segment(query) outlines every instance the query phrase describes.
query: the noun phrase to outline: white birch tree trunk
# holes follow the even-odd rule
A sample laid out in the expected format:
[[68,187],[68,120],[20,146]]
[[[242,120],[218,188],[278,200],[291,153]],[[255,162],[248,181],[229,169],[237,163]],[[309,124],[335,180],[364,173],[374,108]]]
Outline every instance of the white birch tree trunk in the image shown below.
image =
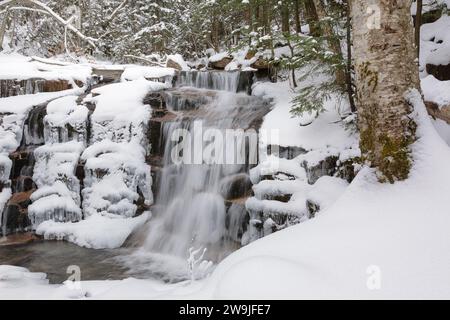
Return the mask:
[[408,90],[414,88],[419,90],[419,83],[418,68],[414,43],[414,31],[410,12],[411,0],[351,0],[354,54],[357,90],[358,116],[358,124],[361,136],[360,146],[363,154],[363,159],[378,171],[380,180],[392,182],[407,179],[411,166],[410,144],[415,141],[415,133],[416,123],[410,118],[411,109],[404,96]]

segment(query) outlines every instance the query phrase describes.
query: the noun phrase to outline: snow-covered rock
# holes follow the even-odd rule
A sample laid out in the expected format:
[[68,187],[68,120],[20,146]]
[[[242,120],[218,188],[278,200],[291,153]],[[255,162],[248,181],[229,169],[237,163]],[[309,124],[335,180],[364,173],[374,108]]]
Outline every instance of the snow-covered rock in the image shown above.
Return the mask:
[[65,240],[86,248],[101,249],[107,248],[109,249],[121,247],[125,241],[132,232],[147,221],[149,217],[149,213],[144,213],[136,218],[122,218],[118,216],[114,217],[109,215],[104,215],[96,213],[82,221],[75,223],[61,223],[49,220],[39,225],[36,231],[37,235],[42,235],[45,239],[54,240]]

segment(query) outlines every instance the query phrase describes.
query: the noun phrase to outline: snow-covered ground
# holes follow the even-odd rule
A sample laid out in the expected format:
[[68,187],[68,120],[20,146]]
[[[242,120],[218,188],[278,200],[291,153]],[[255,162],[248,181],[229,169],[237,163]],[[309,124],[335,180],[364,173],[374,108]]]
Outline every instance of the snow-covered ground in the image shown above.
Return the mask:
[[361,299],[424,298],[450,298],[450,262],[448,232],[450,225],[450,214],[446,199],[450,191],[449,147],[437,134],[422,104],[417,103],[415,113],[419,125],[418,132],[419,139],[414,145],[414,165],[409,180],[391,185],[379,183],[371,169],[364,168],[336,202],[317,218],[263,238],[237,251],[221,262],[209,278],[194,283],[186,282],[173,285],[164,285],[155,281],[130,279],[119,281],[82,282],[79,289],[64,285],[43,285],[41,275],[29,275],[24,270],[2,267],[0,274],[2,288],[0,294],[6,298],[54,298],[58,299],[85,298],[103,299],[128,298],[132,299],[167,298],[179,299],[196,298],[204,299],[213,298],[272,298],[276,299],[347,298]]
[[[153,280],[126,279],[119,281],[84,281],[78,284],[49,285],[42,274],[11,266],[0,266],[0,299],[7,299],[292,299],[339,298],[362,299],[450,299],[450,211],[447,198],[450,193],[450,126],[443,121],[430,119],[416,91],[408,95],[415,108],[413,114],[418,124],[418,139],[413,146],[413,166],[409,180],[392,184],[380,184],[371,168],[362,167],[352,183],[333,177],[322,177],[313,184],[307,183],[306,171],[299,165],[305,161],[313,165],[332,155],[342,161],[359,156],[358,135],[344,128],[336,99],[328,101],[322,114],[309,125],[311,117],[293,118],[290,113],[290,103],[294,95],[287,82],[275,83],[259,83],[254,86],[253,94],[273,98],[275,105],[262,124],[262,132],[278,131],[276,136],[261,136],[261,150],[272,144],[305,149],[306,153],[289,160],[263,154],[260,165],[251,172],[255,195],[247,201],[247,206],[258,210],[306,213],[306,199],[320,205],[321,211],[314,219],[301,219],[302,223],[266,236],[236,251],[220,263],[210,276],[202,280],[168,284]],[[89,170],[115,168],[105,178],[90,177],[89,192],[95,195],[89,219],[76,223],[43,222],[36,231],[50,238],[64,238],[80,245],[95,248],[108,248],[120,246],[129,234],[149,217],[147,213],[137,218],[112,216],[114,213],[128,211],[135,196],[134,184],[126,185],[128,171],[142,171],[145,152],[140,148],[142,117],[148,117],[148,110],[138,102],[142,91],[161,88],[165,85],[144,81],[141,76],[170,76],[170,71],[153,68],[126,69],[122,79],[131,81],[102,88],[87,99],[98,104],[92,119],[97,122],[97,139],[92,146],[79,152]],[[436,60],[433,52],[443,49],[438,42],[440,38],[450,41],[446,32],[438,30],[449,23],[445,17],[423,28],[421,64]],[[450,85],[422,71],[422,88],[425,99],[436,103],[441,107],[450,104]],[[292,194],[291,200],[281,205],[263,198],[267,195]],[[121,205],[100,201],[111,198],[104,194],[119,190],[125,201]],[[262,175],[280,174],[280,180],[260,180]],[[12,142],[4,150],[4,155],[18,146]],[[134,106],[136,113],[129,113],[124,104]],[[225,54],[211,57],[210,61],[220,60]],[[101,206],[105,214],[93,213]],[[123,128],[132,128],[130,136]],[[236,64],[244,57],[234,57]],[[284,179],[282,174],[289,175],[292,179]],[[0,100],[0,112],[5,107]],[[1,195],[0,204],[7,195]]]

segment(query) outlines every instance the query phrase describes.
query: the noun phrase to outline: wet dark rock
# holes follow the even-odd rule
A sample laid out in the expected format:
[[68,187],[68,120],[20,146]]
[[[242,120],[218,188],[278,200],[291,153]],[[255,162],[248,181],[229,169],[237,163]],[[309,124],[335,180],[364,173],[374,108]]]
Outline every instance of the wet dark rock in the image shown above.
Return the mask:
[[138,186],[137,190],[138,196],[139,194],[138,200],[133,203],[137,206],[135,207],[137,207],[135,216],[138,216],[147,211],[149,211],[150,207],[145,201],[145,198],[142,192]]
[[25,233],[21,233],[9,235],[3,238],[0,238],[0,247],[11,246],[15,246],[29,243],[34,241],[38,239],[35,234],[31,232],[27,232]]
[[320,210],[320,206],[312,201],[308,199],[306,202],[306,204],[309,214],[310,218],[316,217],[315,216]]
[[22,192],[26,192],[37,188],[32,178],[33,177],[25,176],[20,176],[16,179],[12,180],[12,187],[13,185],[12,191],[13,193]]
[[425,105],[428,112],[432,117],[436,119],[440,119],[450,124],[450,105],[448,106],[439,107],[439,105],[433,102],[427,101],[425,101]]
[[182,69],[181,65],[177,62],[170,58],[169,57],[166,63],[166,67],[175,69],[181,71]]
[[225,201],[226,209],[225,224],[227,232],[226,237],[236,242],[240,242],[243,234],[246,232],[248,224],[250,219],[245,207],[245,201],[241,199],[237,201]]
[[85,167],[83,163],[78,163],[78,164],[75,171],[75,176],[77,177],[79,181],[83,181],[85,178]]
[[441,81],[445,81],[450,80],[450,61],[447,63],[449,64],[441,65],[426,64],[426,69],[427,73],[432,75],[437,79]]
[[300,155],[307,153],[307,151],[301,147],[289,146],[268,145],[267,148],[267,152],[269,155],[274,154],[280,158],[288,159],[290,160],[295,158],[299,156]]
[[350,159],[346,161],[338,164],[337,170],[336,177],[341,178],[345,180],[350,183],[352,182],[358,172],[355,169],[355,163],[359,163],[359,159]]
[[27,118],[24,123],[24,133],[21,147],[25,146],[36,145],[40,145],[44,144],[44,118],[47,112],[46,110],[48,102],[40,105],[38,105],[32,108],[28,114]]
[[238,86],[238,92],[245,92],[250,95],[251,95],[252,91],[252,86],[254,82],[254,72],[250,71],[242,71],[244,72],[240,72],[240,74]]
[[124,71],[124,69],[120,68],[119,69],[103,68],[93,68],[92,73],[94,75],[100,77],[100,83],[105,84],[117,82],[119,82]]
[[34,190],[29,190],[31,191],[18,193],[13,194],[9,201],[5,206],[2,216],[2,222],[3,224],[6,218],[6,235],[16,232],[22,232],[28,230],[31,224],[28,215],[28,206],[31,202],[30,197]]
[[[442,9],[434,9],[436,10],[432,10],[425,12],[422,13],[422,24],[432,23],[438,20],[442,15]],[[412,15],[413,19],[414,27],[416,23],[416,15]]]
[[224,70],[225,68],[233,59],[232,57],[225,57],[221,59],[222,60],[211,62],[210,60],[209,64],[209,68],[215,69],[218,70]]
[[271,200],[280,202],[285,203],[289,202],[291,200],[292,196],[292,194],[281,194],[279,195],[265,195],[264,198],[266,200]]
[[29,94],[33,94],[41,92],[54,92],[66,90],[71,89],[72,87],[68,80],[49,80],[38,78],[30,78],[32,79],[20,80],[0,80],[0,98]]
[[166,109],[165,100],[161,94],[162,93],[156,93],[152,92],[148,94],[147,94],[143,101],[144,104],[148,105],[153,109]]
[[259,57],[255,62],[251,64],[251,66],[252,68],[260,70],[261,69],[266,70],[270,68],[270,64],[268,60],[261,57]]
[[216,96],[216,92],[211,90],[201,90],[201,91],[193,89],[184,89],[180,90],[174,89],[172,90],[168,90],[160,94],[165,102],[165,107],[171,110],[176,111],[185,111],[196,110],[205,105],[211,103]]
[[147,138],[149,143],[150,153],[153,156],[158,156],[162,157],[164,154],[164,147],[163,136],[162,132],[164,124],[171,121],[177,116],[167,111],[168,110],[162,110],[160,109],[156,111],[152,110],[160,117],[152,117],[149,122],[147,133]]
[[227,200],[236,199],[249,196],[251,195],[252,185],[248,174],[243,173],[234,175],[224,178],[221,182],[220,188],[222,196]]
[[302,165],[305,169],[307,178],[309,184],[314,184],[320,177],[325,176],[333,176],[337,171],[337,166],[338,156],[331,156],[321,161],[316,165],[310,166],[307,161],[303,161]]

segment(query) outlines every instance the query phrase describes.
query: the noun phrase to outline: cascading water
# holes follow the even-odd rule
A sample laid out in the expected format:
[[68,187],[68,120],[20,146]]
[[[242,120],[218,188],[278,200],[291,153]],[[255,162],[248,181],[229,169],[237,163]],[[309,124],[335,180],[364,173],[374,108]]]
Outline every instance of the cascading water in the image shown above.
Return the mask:
[[232,92],[246,92],[250,94],[254,76],[253,72],[248,72],[234,71],[230,72],[212,71],[181,71],[178,77],[177,86],[183,86],[199,88]]
[[[163,165],[158,180],[156,201],[152,209],[153,216],[144,232],[146,238],[143,245],[134,255],[123,260],[127,265],[156,274],[168,280],[174,281],[186,278],[186,262],[190,248],[201,250],[207,249],[204,258],[217,262],[239,247],[246,213],[243,201],[236,201],[235,197],[244,196],[249,192],[248,173],[249,165],[257,163],[257,133],[254,129],[255,125],[270,109],[269,101],[242,93],[237,93],[240,73],[214,72],[188,72],[183,74],[179,83],[194,87],[184,87],[164,92],[167,108],[176,115],[175,120],[165,123],[162,128],[164,150]],[[183,163],[174,162],[174,155],[183,158]],[[180,129],[184,129],[187,134],[179,138]],[[202,89],[206,87],[220,89],[215,91]],[[241,193],[235,190],[243,189]]]

